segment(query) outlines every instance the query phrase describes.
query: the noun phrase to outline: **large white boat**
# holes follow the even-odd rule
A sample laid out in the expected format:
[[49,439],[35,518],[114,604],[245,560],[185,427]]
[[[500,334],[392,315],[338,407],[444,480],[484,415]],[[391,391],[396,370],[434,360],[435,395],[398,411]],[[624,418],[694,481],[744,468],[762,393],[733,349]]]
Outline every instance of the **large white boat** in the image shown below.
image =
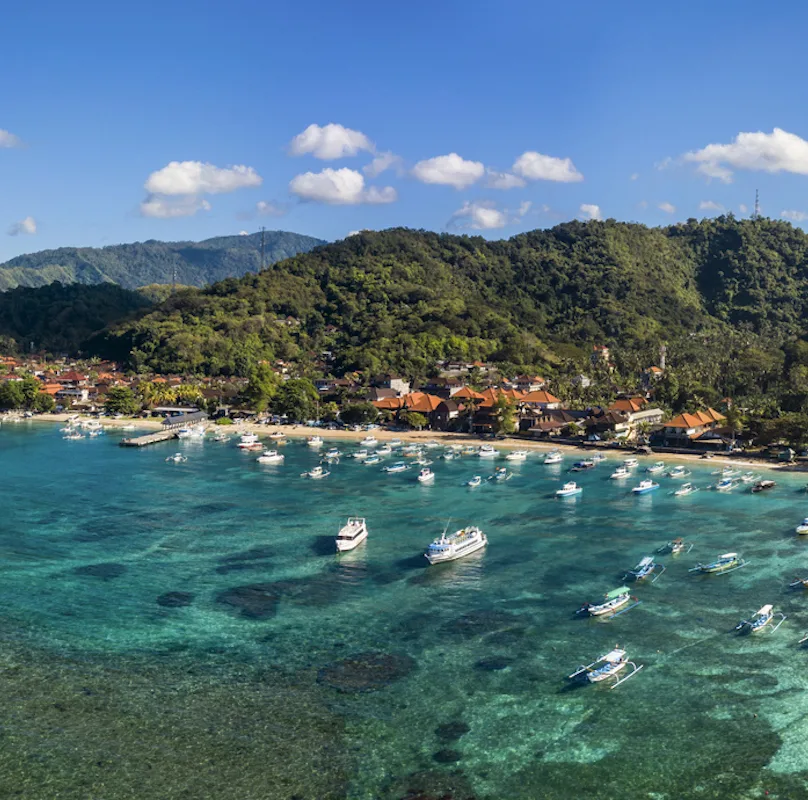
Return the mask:
[[388,444],[384,444],[376,449],[376,455],[380,456],[384,456],[391,455],[393,451],[391,446]]
[[248,432],[241,435],[240,440],[237,444],[237,447],[244,449],[251,449],[259,444],[259,438],[256,434]]
[[509,461],[518,462],[522,462],[526,461],[528,455],[528,451],[524,450],[516,450],[509,453],[505,456],[505,460]]
[[677,465],[670,470],[668,474],[669,477],[676,479],[688,477],[691,475],[691,472],[681,465]]
[[478,451],[478,456],[484,458],[494,458],[499,455],[499,451],[495,449],[492,445],[486,444],[481,445]]
[[638,467],[639,463],[638,459],[631,457],[623,461],[623,465],[628,469],[632,469]]
[[576,495],[582,493],[582,488],[578,486],[576,482],[566,482],[564,486],[555,493],[557,497],[567,497]]
[[797,526],[795,530],[797,534],[804,535],[808,534],[808,517],[805,517],[802,523]]
[[424,467],[419,473],[417,477],[418,482],[424,484],[433,483],[435,479],[435,475],[433,471],[428,467]]
[[204,438],[205,434],[205,428],[200,425],[182,427],[177,433],[177,438],[183,439],[200,438]]
[[306,477],[312,479],[322,479],[330,475],[330,472],[324,469],[324,467],[317,465],[310,470],[301,474],[301,477]]
[[274,464],[283,463],[285,456],[276,450],[265,450],[263,454],[257,458],[257,461],[262,464]]
[[368,533],[365,518],[351,517],[347,522],[340,530],[336,538],[336,546],[337,552],[345,552],[353,549],[367,539]]
[[624,466],[618,466],[615,470],[610,476],[610,479],[623,479],[628,478],[631,474],[630,470]]
[[323,446],[324,443],[322,437],[318,435],[315,435],[307,438],[307,446],[314,449],[317,449]]
[[665,468],[665,463],[662,461],[658,461],[646,468],[646,472],[649,474],[658,474],[664,472]]
[[479,550],[487,545],[487,538],[480,528],[471,526],[447,535],[446,531],[437,539],[430,544],[425,555],[430,564],[452,561],[461,558]]
[[411,467],[405,462],[397,462],[393,464],[382,468],[384,472],[391,473],[397,473],[406,471]]
[[554,450],[546,454],[542,463],[546,465],[551,465],[560,463],[563,461],[563,457],[560,451]]
[[363,460],[367,458],[369,454],[368,449],[362,448],[355,451],[352,455],[353,458],[357,460]]
[[637,486],[632,488],[632,492],[635,494],[646,494],[659,489],[659,484],[649,479],[644,479]]
[[360,447],[364,447],[368,448],[377,446],[378,441],[374,435],[368,435],[360,441]]

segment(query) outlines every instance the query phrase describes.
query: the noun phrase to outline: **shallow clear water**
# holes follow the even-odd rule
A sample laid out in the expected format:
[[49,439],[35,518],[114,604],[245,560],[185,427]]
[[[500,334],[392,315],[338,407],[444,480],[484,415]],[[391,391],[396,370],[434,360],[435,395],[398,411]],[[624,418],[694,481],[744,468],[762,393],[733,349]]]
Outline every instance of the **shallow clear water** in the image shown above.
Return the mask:
[[[0,698],[0,795],[27,797],[453,798],[681,798],[808,797],[808,653],[796,644],[808,627],[807,596],[786,590],[789,579],[808,572],[808,546],[792,530],[808,512],[805,476],[777,475],[778,488],[763,495],[703,491],[682,499],[668,494],[679,482],[661,476],[659,492],[637,498],[629,493],[636,480],[608,481],[615,459],[576,477],[584,494],[562,501],[552,497],[570,463],[546,468],[537,456],[510,466],[513,479],[468,490],[462,482],[495,466],[474,456],[434,464],[435,485],[416,484],[416,469],[389,477],[376,467],[344,459],[323,482],[299,477],[318,457],[301,443],[289,443],[282,466],[262,466],[230,444],[175,442],[137,450],[117,448],[117,435],[69,443],[51,426],[25,424],[0,428],[0,473],[6,501],[0,523],[0,670],[7,690]],[[623,571],[677,534],[695,542],[692,554],[658,558],[668,569],[655,584],[635,587],[641,605],[611,621],[575,619],[575,609],[620,584]],[[645,669],[612,692],[602,685],[569,690],[563,677],[619,642]],[[458,562],[427,568],[422,549],[451,520],[451,527],[478,523],[490,537],[488,550]],[[730,632],[737,621],[769,601],[789,617],[777,632],[742,638]],[[352,554],[333,555],[333,535],[350,514],[367,517],[371,538]],[[723,577],[688,574],[689,566],[733,549],[749,560],[749,566]],[[698,464],[690,480],[706,488],[714,466]],[[189,457],[184,464],[164,463],[179,448]]]

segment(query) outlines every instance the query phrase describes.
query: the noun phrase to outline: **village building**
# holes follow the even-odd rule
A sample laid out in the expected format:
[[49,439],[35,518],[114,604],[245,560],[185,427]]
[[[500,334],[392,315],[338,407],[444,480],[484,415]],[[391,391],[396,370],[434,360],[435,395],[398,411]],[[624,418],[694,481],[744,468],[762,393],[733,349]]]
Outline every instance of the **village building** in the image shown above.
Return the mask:
[[[726,418],[715,410],[709,408],[704,411],[700,411],[693,413],[683,413],[673,418],[652,435],[652,444],[669,447],[690,448],[699,445],[700,439],[707,433],[718,427]],[[701,443],[703,445],[710,441],[715,441],[713,437],[705,437]]]

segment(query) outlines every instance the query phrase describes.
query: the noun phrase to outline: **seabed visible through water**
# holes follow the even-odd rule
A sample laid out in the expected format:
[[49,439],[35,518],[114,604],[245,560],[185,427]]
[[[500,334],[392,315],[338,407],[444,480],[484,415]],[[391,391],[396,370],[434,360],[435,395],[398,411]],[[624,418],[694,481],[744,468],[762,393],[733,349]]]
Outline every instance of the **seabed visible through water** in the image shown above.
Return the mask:
[[[462,481],[495,468],[473,456],[433,464],[435,485],[416,484],[417,468],[395,476],[345,458],[323,482],[299,478],[319,457],[301,443],[289,443],[282,466],[263,466],[230,444],[186,441],[132,451],[117,447],[118,435],[64,442],[56,427],[20,424],[0,428],[0,475],[6,498],[0,523],[0,798],[177,798],[427,800],[768,798],[808,798],[808,651],[796,643],[808,629],[808,593],[787,591],[790,579],[808,575],[808,543],[792,532],[808,511],[804,476],[776,474],[777,489],[758,495],[705,491],[680,499],[669,494],[678,482],[662,477],[660,491],[636,498],[629,493],[641,475],[622,483],[608,479],[617,459],[575,476],[585,492],[566,501],[553,498],[573,458],[558,467],[544,467],[538,454],[508,466],[514,479],[469,490]],[[696,543],[690,555],[658,557],[668,569],[656,583],[633,589],[642,604],[611,622],[574,618],[575,609],[621,584],[624,571],[676,535]],[[564,676],[619,643],[644,670],[612,692],[603,686],[566,687]],[[489,535],[488,549],[458,562],[428,568],[422,550],[451,521],[452,528],[473,522]],[[789,617],[777,633],[738,637],[733,625],[767,602]],[[337,558],[332,537],[349,515],[366,516],[371,534],[366,544]],[[689,574],[690,566],[737,550],[750,564],[724,577]],[[703,487],[716,481],[710,464],[696,465],[689,480]],[[183,464],[164,463],[180,447],[189,459]]]

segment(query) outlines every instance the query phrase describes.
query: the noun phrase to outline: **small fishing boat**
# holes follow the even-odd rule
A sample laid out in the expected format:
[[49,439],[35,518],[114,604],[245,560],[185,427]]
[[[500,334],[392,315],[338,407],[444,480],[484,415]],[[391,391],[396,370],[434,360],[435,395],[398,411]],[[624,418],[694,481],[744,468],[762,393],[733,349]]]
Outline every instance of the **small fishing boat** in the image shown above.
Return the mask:
[[348,551],[353,549],[367,539],[368,533],[365,518],[351,517],[347,522],[340,530],[336,538],[336,548],[338,553]]
[[739,470],[735,469],[731,467],[725,467],[720,470],[713,471],[712,475],[717,475],[723,478],[731,478],[736,477],[740,474]]
[[505,460],[515,462],[522,462],[526,461],[528,455],[528,451],[524,450],[516,450],[509,453],[505,456]]
[[659,461],[647,467],[645,471],[649,474],[659,474],[665,471],[665,464],[663,461]]
[[687,470],[683,465],[677,465],[671,469],[668,473],[668,477],[672,478],[677,479],[688,477],[691,475],[691,471]]
[[369,454],[367,449],[362,448],[354,452],[351,457],[357,460],[363,460],[367,458]]
[[422,467],[426,467],[432,465],[433,463],[432,459],[427,459],[422,455],[414,460],[414,464]]
[[710,574],[727,573],[745,566],[749,563],[743,559],[736,553],[727,553],[721,555],[713,562],[706,564],[699,563],[695,567],[690,569],[689,572],[698,572],[706,574]]
[[322,479],[328,477],[331,473],[322,466],[321,465],[317,465],[310,470],[305,472],[301,473],[301,477],[304,477],[317,480],[318,479]]
[[808,589],[808,577],[806,578],[799,578],[790,582],[788,587],[791,589],[795,589],[799,588]]
[[492,445],[486,444],[481,445],[478,451],[478,456],[482,458],[494,458],[499,455],[499,451],[495,449]]
[[509,472],[505,467],[501,467],[496,470],[494,474],[490,476],[487,480],[492,481],[499,482],[509,480],[514,474]]
[[418,445],[408,445],[401,449],[401,455],[408,457],[420,457],[423,452],[423,448]]
[[230,436],[222,432],[219,432],[214,436],[213,441],[217,443],[226,443],[230,441]]
[[[606,593],[603,601],[598,603],[586,603],[575,613],[580,614],[586,614],[590,616],[615,616],[618,610],[626,611],[635,606],[641,602],[631,596],[630,590],[627,586],[623,586]],[[633,605],[627,605],[634,599]]]
[[457,457],[457,453],[455,451],[451,450],[447,450],[447,451],[443,453],[442,458],[445,460],[453,460]]
[[429,467],[425,467],[421,469],[417,477],[417,481],[423,484],[434,483],[435,478],[435,474]]
[[582,488],[578,486],[576,482],[566,482],[564,486],[555,493],[557,497],[568,497],[580,494],[582,492]]
[[656,564],[652,556],[648,556],[643,558],[632,570],[628,570],[624,575],[622,580],[632,579],[638,582],[646,579],[653,575],[652,582],[653,584],[661,575],[665,570],[664,565]]
[[[613,689],[638,673],[644,667],[628,660],[625,649],[616,648],[603,655],[588,665],[578,667],[573,673],[568,676],[568,680],[590,683],[598,683],[613,678],[614,681],[609,688]],[[620,678],[619,673],[629,666],[633,668],[631,672]]]
[[324,456],[327,459],[339,459],[342,454],[338,448],[334,447],[333,448],[329,448],[326,452]]
[[260,446],[259,441],[259,437],[253,433],[245,433],[241,435],[240,440],[237,444],[237,447],[243,449],[251,449]]
[[382,468],[386,472],[390,474],[399,473],[410,469],[410,465],[405,462],[397,462],[393,464]]
[[579,472],[586,471],[592,469],[596,467],[596,463],[592,460],[587,459],[581,461],[575,462],[569,471],[572,472]]
[[690,482],[684,484],[673,492],[674,496],[680,497],[689,495],[695,493],[699,489]]
[[324,442],[322,438],[318,435],[307,437],[307,446],[314,449],[317,449],[323,446]]
[[693,544],[686,543],[684,539],[678,536],[661,547],[657,549],[656,553],[669,553],[673,555],[677,555],[683,553],[688,553],[693,549]]
[[64,440],[73,441],[80,440],[85,438],[85,434],[75,431],[67,434],[63,438]]
[[478,475],[474,476],[465,483],[465,485],[471,488],[476,488],[480,486],[482,482],[481,476]]
[[775,481],[768,479],[764,479],[756,482],[751,488],[751,493],[758,493],[772,489],[776,486]]
[[743,473],[740,477],[741,482],[747,484],[754,483],[761,479],[761,475],[754,473],[750,471],[750,472]]
[[606,461],[607,457],[599,453],[597,453],[591,456],[591,460],[598,464]]
[[638,467],[639,463],[638,459],[632,457],[624,460],[623,465],[628,469],[632,469]]
[[166,462],[175,463],[183,463],[187,461],[187,458],[181,453],[176,453],[164,459]]
[[368,435],[360,441],[360,447],[370,448],[374,448],[378,445],[378,441],[374,435]]
[[480,528],[471,526],[447,535],[445,529],[440,537],[431,543],[424,554],[430,565],[456,560],[484,548],[488,542],[487,538]]
[[394,438],[389,441],[389,445],[391,448],[400,447],[402,446],[402,440],[398,438]]
[[649,479],[642,480],[638,486],[632,488],[632,492],[637,495],[649,493],[659,489],[659,484]]
[[553,450],[545,455],[543,462],[544,465],[551,465],[560,463],[563,461],[563,457],[559,450]]
[[808,534],[808,517],[806,517],[796,528],[795,530],[797,534],[804,535]]
[[280,431],[275,431],[270,434],[269,433],[269,438],[276,440],[284,439],[286,438],[284,433]]
[[375,452],[377,456],[384,456],[391,455],[393,451],[391,446],[388,444],[383,444],[382,446],[377,448]]
[[723,492],[727,492],[732,490],[737,487],[739,483],[738,479],[733,477],[724,477],[716,483],[714,488],[718,491]]
[[377,465],[382,461],[378,454],[372,454],[367,457],[363,462],[364,466]]
[[283,463],[285,456],[276,450],[265,450],[263,454],[257,458],[257,462],[263,464],[274,464]]
[[735,628],[736,631],[748,633],[756,633],[764,630],[769,623],[776,617],[780,618],[779,622],[771,629],[771,633],[774,633],[786,619],[785,615],[779,612],[774,612],[772,604],[767,604],[761,608],[748,620],[741,620]]
[[629,469],[622,465],[616,468],[614,472],[610,475],[610,479],[614,479],[618,480],[628,478],[631,474]]

